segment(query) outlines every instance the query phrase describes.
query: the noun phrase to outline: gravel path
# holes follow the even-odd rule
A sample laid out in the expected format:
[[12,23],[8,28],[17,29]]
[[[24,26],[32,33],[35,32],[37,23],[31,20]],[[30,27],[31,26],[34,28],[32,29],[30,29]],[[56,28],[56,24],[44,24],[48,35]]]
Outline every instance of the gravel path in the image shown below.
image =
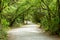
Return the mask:
[[9,35],[8,39],[11,40],[60,40],[60,39],[59,39],[55,37],[46,35],[44,32],[45,31],[41,31],[43,30],[37,28],[38,25],[34,24],[29,24],[31,25],[25,25],[21,28],[11,29],[13,30],[8,31],[8,35]]

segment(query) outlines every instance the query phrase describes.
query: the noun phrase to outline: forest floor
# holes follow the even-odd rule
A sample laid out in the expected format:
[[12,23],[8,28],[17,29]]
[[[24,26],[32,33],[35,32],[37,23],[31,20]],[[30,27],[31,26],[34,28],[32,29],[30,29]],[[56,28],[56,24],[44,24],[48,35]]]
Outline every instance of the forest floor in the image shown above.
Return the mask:
[[33,23],[25,25],[20,28],[16,28],[8,31],[8,40],[60,40],[60,39],[54,36],[49,35],[45,34],[45,32],[41,29],[39,29],[37,24],[34,24]]

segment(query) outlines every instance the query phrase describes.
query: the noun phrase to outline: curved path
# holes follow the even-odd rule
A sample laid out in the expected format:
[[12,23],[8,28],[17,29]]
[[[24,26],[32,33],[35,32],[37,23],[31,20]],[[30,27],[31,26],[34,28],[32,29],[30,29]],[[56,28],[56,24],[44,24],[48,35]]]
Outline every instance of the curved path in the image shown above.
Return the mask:
[[40,29],[36,27],[39,26],[35,24],[31,24],[29,25],[25,25],[21,28],[11,29],[13,30],[8,31],[8,36],[9,34],[8,40],[60,40],[60,39],[59,39],[55,37],[46,35],[47,34],[43,33],[45,32]]

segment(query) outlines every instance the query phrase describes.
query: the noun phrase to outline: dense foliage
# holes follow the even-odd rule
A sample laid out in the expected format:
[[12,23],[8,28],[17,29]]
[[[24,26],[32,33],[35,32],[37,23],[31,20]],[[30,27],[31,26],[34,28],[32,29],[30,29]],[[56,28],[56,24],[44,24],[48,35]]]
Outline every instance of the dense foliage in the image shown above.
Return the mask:
[[1,33],[3,36],[2,31],[3,31],[6,36],[6,33],[4,32],[5,28],[11,27],[16,24],[20,24],[24,23],[24,20],[29,20],[34,22],[39,23],[42,25],[42,29],[43,27],[46,31],[50,31],[52,34],[56,34],[60,35],[60,31],[59,33],[60,27],[60,0],[0,0],[0,24],[3,26],[0,26],[1,30],[0,34]]
[[[58,4],[57,0],[53,0],[52,2],[52,0],[48,1],[46,0],[42,0],[42,6],[45,6],[46,6],[47,10],[44,10],[42,11],[46,12],[46,17],[45,15],[42,19],[41,17],[41,23],[43,26],[43,27],[46,31],[50,31],[52,34],[56,34],[60,35],[59,29],[60,31],[60,27],[59,24],[60,26],[59,21],[60,21],[59,18],[60,20],[58,9],[58,8],[57,4],[58,6],[57,2]],[[46,7],[44,7],[44,8],[45,8]]]

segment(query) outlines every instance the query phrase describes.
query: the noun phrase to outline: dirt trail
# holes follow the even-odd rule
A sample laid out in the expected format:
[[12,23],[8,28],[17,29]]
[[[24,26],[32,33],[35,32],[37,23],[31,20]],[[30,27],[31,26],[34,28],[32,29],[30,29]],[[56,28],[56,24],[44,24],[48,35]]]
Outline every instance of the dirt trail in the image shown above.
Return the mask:
[[34,24],[29,24],[31,25],[25,25],[21,28],[11,29],[13,30],[8,31],[8,35],[9,35],[8,39],[11,40],[60,40],[60,39],[59,39],[55,37],[46,35],[44,32],[45,31],[41,31],[43,30],[37,28],[38,25]]

